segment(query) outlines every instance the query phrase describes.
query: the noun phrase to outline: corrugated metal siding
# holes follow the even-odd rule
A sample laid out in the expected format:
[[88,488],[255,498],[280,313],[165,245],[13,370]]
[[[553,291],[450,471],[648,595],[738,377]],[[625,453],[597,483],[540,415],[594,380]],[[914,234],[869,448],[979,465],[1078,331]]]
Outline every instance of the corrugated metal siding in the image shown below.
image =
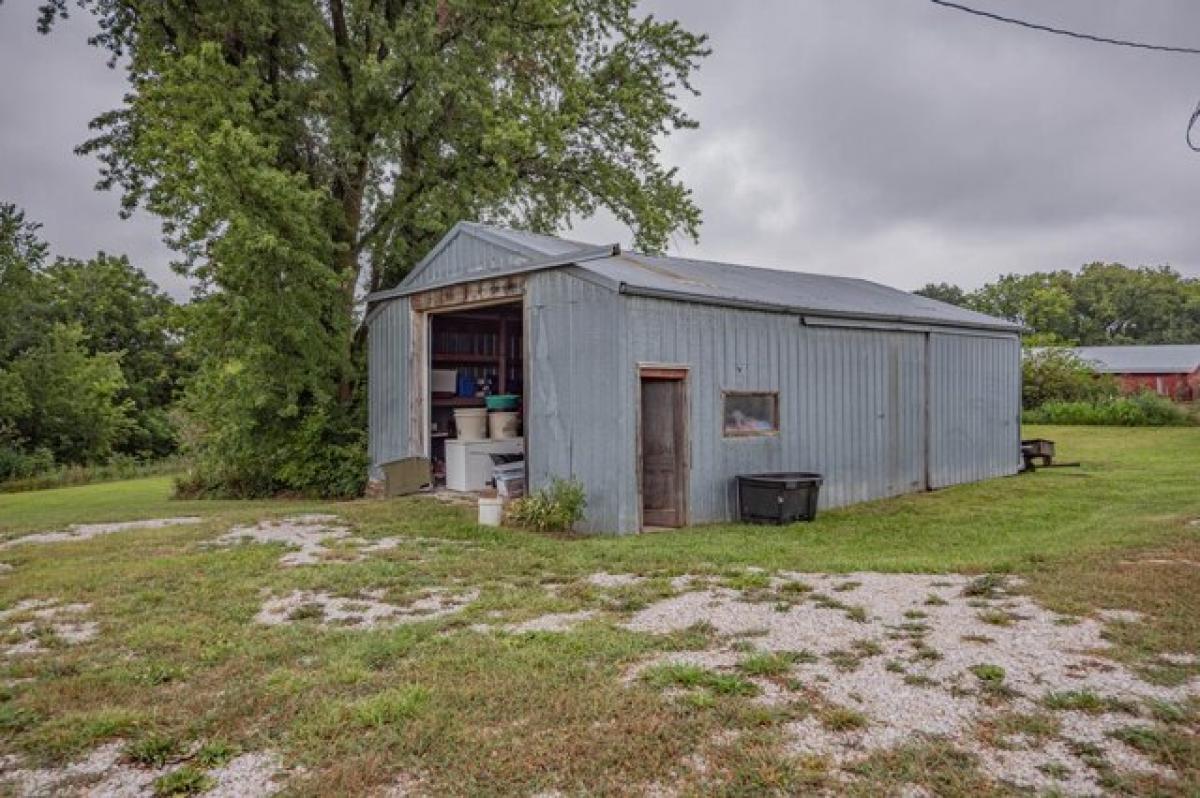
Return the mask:
[[529,257],[460,231],[420,272],[413,275],[411,282],[405,281],[406,287],[420,288],[457,277],[484,276],[487,272],[526,261]]
[[[819,471],[827,476],[821,502],[827,508],[924,488],[924,333],[870,330],[805,328],[794,315],[732,310],[671,301],[629,298],[627,312],[630,365],[623,400],[636,407],[639,386],[631,364],[638,362],[675,363],[691,367],[691,521],[698,522],[725,520],[735,516],[733,479],[737,474],[781,470]],[[723,390],[779,391],[781,431],[777,437],[731,438],[723,437]],[[636,493],[636,456],[627,457],[629,477],[622,493]],[[637,435],[631,423],[624,435]]]
[[936,488],[1015,473],[1019,463],[1020,369],[1020,344],[1015,336],[1003,338],[967,336],[935,333],[931,335],[931,477],[932,487]]
[[407,452],[409,398],[407,392],[407,362],[410,344],[409,300],[397,299],[380,308],[378,315],[373,319],[368,331],[368,404],[369,428],[368,447],[371,466],[370,479],[383,478],[379,465],[405,456]]
[[534,490],[548,485],[553,477],[576,478],[586,486],[588,497],[587,518],[581,528],[590,531],[630,531],[637,526],[622,526],[621,511],[628,498],[621,495],[621,467],[633,440],[620,433],[630,406],[618,401],[618,375],[624,368],[618,356],[621,333],[621,298],[615,293],[574,277],[569,271],[556,270],[530,275],[526,288],[529,339],[526,346],[529,354],[526,423],[527,460],[530,485]]
[[[554,476],[574,476],[587,486],[589,506],[585,530],[628,533],[639,529],[637,440],[638,362],[689,366],[691,460],[690,519],[694,523],[727,520],[735,516],[733,478],[736,474],[776,470],[812,470],[827,475],[821,505],[831,507],[923,489],[927,470],[934,488],[1011,473],[1017,468],[1019,427],[1019,344],[1016,337],[804,326],[795,315],[620,295],[593,283],[578,268],[532,273],[527,282],[528,409],[526,435],[531,488],[543,487]],[[383,307],[371,324],[369,402],[372,475],[377,477],[379,464],[408,454],[406,363],[410,344],[409,301],[400,298]],[[770,438],[725,438],[722,434],[723,390],[772,390],[780,392],[781,433]],[[926,442],[925,414],[932,420]]]

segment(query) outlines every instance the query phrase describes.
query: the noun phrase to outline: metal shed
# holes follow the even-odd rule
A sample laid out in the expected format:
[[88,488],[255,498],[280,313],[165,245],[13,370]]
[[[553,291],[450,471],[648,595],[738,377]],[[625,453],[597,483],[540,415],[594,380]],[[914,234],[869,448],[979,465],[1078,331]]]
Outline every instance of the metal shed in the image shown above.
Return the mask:
[[820,506],[829,507],[1011,474],[1019,469],[1020,350],[1018,325],[863,280],[624,252],[614,245],[600,246],[469,223],[458,223],[396,288],[369,296],[369,407],[371,478],[379,481],[386,462],[434,454],[431,419],[445,401],[430,394],[430,368],[443,357],[430,341],[447,319],[507,306],[510,349],[500,348],[510,384],[520,384],[524,405],[524,448],[529,488],[538,489],[557,476],[578,478],[588,493],[587,531],[629,533],[651,526],[727,521],[735,517],[734,476],[771,471],[817,471],[826,475]]

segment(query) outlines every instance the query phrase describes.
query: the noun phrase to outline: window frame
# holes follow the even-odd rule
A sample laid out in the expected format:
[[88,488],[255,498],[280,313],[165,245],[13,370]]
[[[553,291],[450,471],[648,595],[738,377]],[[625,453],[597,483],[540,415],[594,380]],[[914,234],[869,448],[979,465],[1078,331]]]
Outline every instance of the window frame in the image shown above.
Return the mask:
[[[721,394],[722,405],[720,419],[721,433],[723,438],[738,439],[778,437],[780,434],[780,392],[776,389],[753,390],[749,389],[722,389]],[[742,431],[729,429],[726,425],[727,405],[729,398],[740,396],[765,396],[771,399],[772,416],[771,418],[772,428],[768,430],[748,430]]]

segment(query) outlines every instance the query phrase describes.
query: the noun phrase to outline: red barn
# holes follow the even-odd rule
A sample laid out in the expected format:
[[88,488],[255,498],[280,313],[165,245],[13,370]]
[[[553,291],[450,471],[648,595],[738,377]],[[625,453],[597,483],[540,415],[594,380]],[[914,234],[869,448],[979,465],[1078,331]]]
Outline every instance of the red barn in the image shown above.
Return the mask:
[[1123,392],[1131,393],[1143,390],[1150,390],[1177,401],[1200,401],[1200,344],[1194,345],[1148,345],[1079,347],[1074,349],[1075,354],[1094,367],[1098,373],[1110,374],[1117,378]]

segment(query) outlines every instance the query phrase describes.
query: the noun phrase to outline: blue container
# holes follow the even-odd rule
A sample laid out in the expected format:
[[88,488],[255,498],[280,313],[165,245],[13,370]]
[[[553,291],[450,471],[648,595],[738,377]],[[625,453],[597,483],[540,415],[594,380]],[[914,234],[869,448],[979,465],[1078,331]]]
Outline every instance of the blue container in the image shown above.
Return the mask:
[[457,380],[457,393],[459,397],[474,397],[477,387],[475,378],[469,373],[464,371],[460,371]]

